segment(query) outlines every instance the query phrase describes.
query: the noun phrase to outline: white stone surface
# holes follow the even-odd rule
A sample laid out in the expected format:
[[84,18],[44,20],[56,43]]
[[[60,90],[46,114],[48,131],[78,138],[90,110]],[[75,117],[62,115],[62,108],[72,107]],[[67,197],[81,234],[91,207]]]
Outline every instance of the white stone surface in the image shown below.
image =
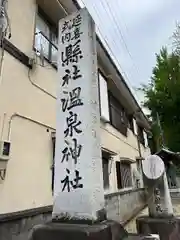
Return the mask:
[[163,174],[165,170],[164,163],[160,157],[156,155],[151,155],[147,157],[142,163],[142,165],[143,171],[145,175],[148,179],[155,180],[161,177]]
[[[59,80],[58,89],[57,112],[56,148],[55,155],[55,185],[53,211],[53,218],[58,217],[63,217],[83,219],[96,220],[98,211],[104,208],[104,197],[101,152],[100,139],[100,116],[98,90],[97,67],[96,41],[95,28],[94,23],[86,9],[81,9],[80,11],[71,15],[60,21],[59,26],[59,60],[58,64]],[[67,39],[63,45],[62,40],[62,30],[65,22],[72,22],[79,17],[81,18],[81,23],[78,27],[80,28],[80,38],[67,42],[69,35],[66,35]],[[82,52],[77,57],[79,63],[71,62],[63,67],[62,63],[62,53],[69,44],[74,44],[80,39],[81,41],[79,45]],[[81,87],[80,96],[83,105],[77,106],[63,112],[62,109],[62,99],[67,98],[69,93],[74,89]],[[74,146],[73,137],[77,140],[78,147],[81,144],[81,150],[78,148],[80,154],[77,158],[77,164],[72,157],[72,153],[70,152],[68,161],[65,159],[62,163],[63,155],[62,151],[67,147],[69,149]],[[67,127],[67,119],[70,115],[70,111],[77,115],[77,127],[78,131],[73,130],[73,136],[70,136],[70,131],[67,137],[64,132]],[[63,86],[63,78],[66,70],[70,71],[73,77],[74,65],[76,65],[80,71],[77,73],[83,76],[74,80],[69,78],[69,83]],[[78,184],[83,184],[83,188],[73,188],[72,184],[75,185],[75,171],[79,171],[79,176],[83,179],[80,179]],[[68,192],[67,184],[63,192],[64,183],[61,182],[68,174],[70,182],[70,191]],[[70,30],[65,30],[63,34],[68,33]],[[79,51],[77,43],[76,48],[76,53]],[[74,29],[69,32],[73,33]],[[67,107],[70,106],[68,101]],[[83,57],[79,58],[81,54]]]

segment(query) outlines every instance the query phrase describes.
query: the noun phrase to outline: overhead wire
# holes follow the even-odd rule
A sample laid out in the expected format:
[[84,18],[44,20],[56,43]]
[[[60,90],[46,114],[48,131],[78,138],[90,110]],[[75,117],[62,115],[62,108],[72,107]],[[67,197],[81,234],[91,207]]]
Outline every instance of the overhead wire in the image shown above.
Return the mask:
[[[122,42],[125,47],[126,52],[127,52],[129,57],[131,60],[132,64],[134,68],[138,74],[139,76],[139,71],[137,67],[134,62],[134,60],[130,51],[126,43],[126,41],[121,30],[119,26],[119,22],[117,21],[116,17],[111,9],[111,7],[107,0],[102,0],[102,1],[100,0],[100,2],[106,12],[110,17],[113,21],[114,22],[113,27],[113,29],[115,29],[117,34],[118,34]],[[132,88],[132,90],[137,99],[138,99],[137,94],[136,96],[136,91],[135,91],[133,86],[131,86],[131,82],[127,79],[129,84]],[[106,6],[105,4],[106,2]]]
[[[120,2],[118,1],[116,1],[116,3],[118,7],[116,9],[115,7],[115,11],[118,15],[119,20],[121,18],[122,18],[121,22],[122,22],[124,26],[127,33],[128,35],[129,33],[129,29],[126,23],[126,22],[123,17],[123,13],[122,15],[120,11],[121,11],[121,9]],[[118,14],[116,10],[119,9],[118,10]]]
[[[100,2],[104,8],[104,9],[107,13],[106,6],[108,10],[109,10],[110,16],[112,16],[113,22],[114,20],[115,25],[112,26],[116,26],[117,30],[117,34],[118,32],[120,37],[121,38],[127,52],[130,57],[132,57],[132,56],[129,50],[123,35],[119,27],[119,23],[117,22],[116,18],[113,13],[109,4],[108,1],[104,0],[101,1],[101,0],[100,1]],[[106,2],[106,5],[105,4]]]
[[[125,76],[126,74],[123,70],[120,63],[119,62],[119,61],[114,54],[108,42],[108,37],[104,32],[103,34],[99,26],[98,27],[98,23],[96,23],[96,27],[98,31],[98,35],[100,35],[101,40],[105,43],[108,49],[111,54],[111,56],[116,60],[114,61],[118,63],[118,65],[122,71],[120,72],[124,73]],[[101,18],[100,18],[96,9],[96,6],[92,4],[91,4],[93,7],[93,9],[96,13],[97,18],[98,16],[98,21],[102,23],[101,20]],[[114,46],[116,49],[119,48],[115,41],[112,40],[112,42]]]
[[[119,61],[113,52],[112,47],[111,48],[108,42],[108,37],[104,32],[103,34],[99,26],[98,27],[98,23],[97,22],[96,27],[99,33],[101,39],[105,44],[106,47],[111,55],[111,56],[115,62],[119,67],[121,71],[121,74],[124,75],[125,78],[128,79],[128,77],[124,70],[123,69]],[[101,19],[97,13],[96,7],[92,4],[93,8],[93,9],[96,13],[98,18],[98,21],[101,22]],[[120,48],[119,47],[116,43],[116,42],[112,40],[113,41],[111,41],[116,49]]]
[[[112,51],[112,54],[116,60],[119,66],[122,70],[124,74],[128,81],[128,79],[127,74],[123,70],[119,61],[116,57],[114,53]],[[121,52],[122,52],[119,46],[120,45],[116,43],[112,37],[111,39],[110,39],[113,44],[114,45],[116,50],[118,49],[120,53]],[[98,14],[98,13],[96,9],[96,6],[94,6],[94,11],[95,9],[97,16]],[[111,17],[111,14],[108,13],[106,9],[105,8],[106,13]],[[109,46],[110,50],[111,48],[108,43],[105,43]],[[102,6],[104,6],[101,1],[100,2]],[[106,36],[108,40],[108,38],[110,37]],[[129,85],[132,85],[130,83],[129,81]],[[103,25],[103,22],[100,23]],[[101,18],[99,18],[100,20],[101,22]],[[103,33],[102,35],[104,35]],[[114,37],[116,37],[115,35]]]
[[[132,93],[134,89],[133,89],[131,85],[128,77],[126,73],[121,66],[120,62],[119,61],[113,52],[108,42],[108,36],[104,33],[102,33],[102,32],[99,26],[98,27],[98,22],[96,22],[96,25],[97,33],[99,36],[101,40],[108,50],[108,51],[110,54],[113,60],[119,68],[121,71],[122,76],[127,80],[128,80],[129,87],[131,87],[130,90]],[[92,2],[91,5],[92,7],[93,5],[93,11],[95,11],[99,22],[101,22],[101,18],[100,18],[96,9],[95,4],[94,6]],[[115,48],[120,50],[119,46],[117,45],[115,41],[112,40],[111,42],[112,42]],[[84,4],[85,7],[86,5],[83,0],[81,0],[81,3]],[[112,80],[116,86],[117,86],[116,82]],[[134,95],[136,94],[134,93],[133,93]]]
[[[131,60],[132,64],[138,75],[140,75],[139,70],[137,66],[134,61],[134,59],[129,49],[127,43],[126,45],[126,40],[120,28],[119,29],[120,23],[121,22],[116,20],[116,15],[115,17],[112,11],[111,12],[111,7],[108,1],[107,0],[103,0],[101,1],[105,1],[108,7],[109,11],[110,11],[115,22],[115,25],[117,25],[117,28],[120,34],[122,41],[129,56]],[[126,30],[128,30],[127,27],[126,23],[125,25],[125,20],[124,23]],[[118,6],[120,6],[118,0],[117,2]],[[118,17],[120,15],[119,13]]]
[[[111,56],[115,61],[118,67],[120,68],[122,75],[124,75],[125,80],[127,81],[132,93],[136,96],[137,101],[138,99],[138,98],[135,91],[134,90],[132,85],[130,81],[129,82],[129,77],[128,77],[126,72],[123,70],[118,58],[117,58],[112,49],[112,45],[111,47],[108,42],[109,41],[109,37],[103,32],[101,30],[99,26],[104,24],[101,19],[98,12],[97,11],[97,7],[92,3],[91,2],[91,7],[92,7],[94,12],[96,13],[96,17],[98,18],[98,22],[96,22],[96,26],[100,34],[101,41],[102,40],[103,40]],[[117,48],[120,53],[121,51],[121,50],[118,44],[112,39],[111,38],[111,42],[115,48],[116,50]],[[84,5],[88,7],[84,0],[81,0],[81,3],[82,1]],[[111,17],[110,13],[105,9],[107,15]]]

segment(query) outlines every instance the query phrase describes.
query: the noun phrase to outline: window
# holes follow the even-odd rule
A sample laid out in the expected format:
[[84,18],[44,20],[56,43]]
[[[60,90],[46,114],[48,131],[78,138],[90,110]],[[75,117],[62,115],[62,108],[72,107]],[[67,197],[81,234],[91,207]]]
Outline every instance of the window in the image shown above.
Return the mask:
[[128,126],[130,130],[134,133],[134,128],[133,117],[134,116],[130,115],[128,117]]
[[102,158],[103,174],[103,179],[104,189],[108,189],[109,187],[109,158],[110,158],[109,154],[103,151],[102,154]]
[[122,188],[121,176],[120,167],[120,162],[116,162],[116,168],[117,182],[117,188],[120,189]]
[[110,120],[112,125],[117,129],[124,135],[127,136],[127,119],[126,114],[124,109],[115,97],[113,97],[111,93],[109,93],[109,97],[110,113]]
[[5,156],[9,156],[10,152],[10,142],[6,142],[6,140],[3,145],[3,153],[1,153]]
[[116,166],[117,180],[117,185],[118,189],[119,189],[125,188],[132,187],[132,181],[131,166],[129,162],[116,162]]
[[143,128],[139,126],[138,127],[138,136],[139,142],[143,145],[145,145],[144,135],[143,130]]
[[107,82],[104,77],[101,73],[100,70],[98,74],[99,84],[99,93],[100,97],[99,95],[100,101],[100,109],[101,119],[105,121],[105,122],[109,122],[110,118],[109,120],[109,108],[108,95],[108,91]]
[[47,60],[51,63],[56,65],[57,61],[57,56],[58,50],[57,45],[58,47],[58,38],[55,29],[41,17],[42,16],[38,14],[36,18],[36,25],[35,34],[34,47],[37,52],[37,53],[42,54],[45,58]]

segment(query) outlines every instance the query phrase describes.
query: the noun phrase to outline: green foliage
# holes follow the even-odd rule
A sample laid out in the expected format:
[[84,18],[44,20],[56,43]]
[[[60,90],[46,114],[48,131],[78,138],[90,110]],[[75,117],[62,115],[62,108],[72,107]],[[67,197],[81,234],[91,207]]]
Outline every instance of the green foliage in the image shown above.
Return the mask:
[[152,154],[155,154],[157,151],[158,150],[161,148],[161,144],[162,142],[160,138],[161,134],[160,136],[160,130],[156,122],[152,122],[151,125],[152,126],[151,131],[151,135],[149,135],[149,144],[151,151]]
[[[171,52],[173,53],[168,53],[167,48],[163,47],[160,52],[160,53],[156,55],[156,65],[153,70],[151,80],[148,85],[144,85],[140,88],[144,93],[145,96],[144,107],[147,107],[151,112],[151,117],[155,122],[157,119],[157,113],[159,114],[159,118],[164,132],[165,142],[170,149],[174,151],[180,151],[180,58],[177,51]],[[156,130],[155,135],[158,143],[159,134]],[[180,47],[180,41],[179,44]]]

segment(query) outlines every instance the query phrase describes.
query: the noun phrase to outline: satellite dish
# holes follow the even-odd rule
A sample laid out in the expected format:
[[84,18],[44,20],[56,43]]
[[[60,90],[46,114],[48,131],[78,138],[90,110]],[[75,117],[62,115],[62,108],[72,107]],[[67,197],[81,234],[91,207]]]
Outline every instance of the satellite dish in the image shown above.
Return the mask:
[[165,170],[164,162],[163,161],[159,156],[155,155],[151,155],[147,157],[142,163],[142,168],[144,173],[147,178],[152,180],[156,180],[162,176]]

